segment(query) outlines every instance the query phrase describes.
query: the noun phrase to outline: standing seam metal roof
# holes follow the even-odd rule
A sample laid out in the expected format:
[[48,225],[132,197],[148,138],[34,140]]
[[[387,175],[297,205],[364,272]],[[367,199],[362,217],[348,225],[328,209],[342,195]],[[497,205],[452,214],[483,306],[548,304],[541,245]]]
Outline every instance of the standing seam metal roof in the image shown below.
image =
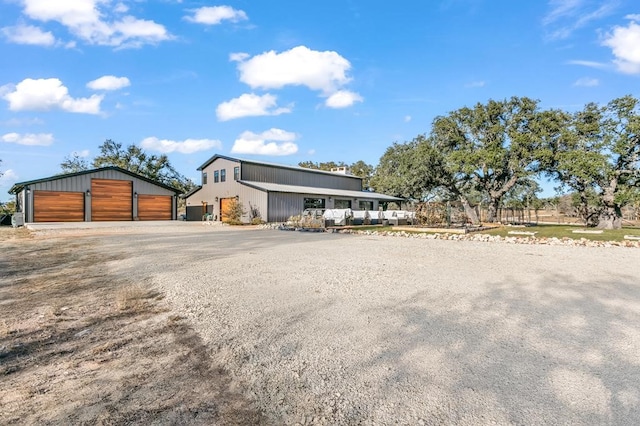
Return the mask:
[[67,178],[109,170],[114,170],[156,185],[174,192],[177,194],[183,192],[180,190],[172,187],[146,177],[116,166],[109,166],[100,168],[81,171],[79,172],[63,174],[53,176],[24,182],[15,183],[8,192],[11,194],[15,194],[21,191],[25,186],[44,182]]
[[362,180],[362,178],[354,175],[343,174],[322,170],[308,168],[297,166],[285,165],[260,161],[235,158],[216,154],[200,166],[197,170],[201,171],[210,164],[219,158],[240,163],[246,163],[278,168],[294,170],[305,172],[315,173],[336,176],[359,179]]

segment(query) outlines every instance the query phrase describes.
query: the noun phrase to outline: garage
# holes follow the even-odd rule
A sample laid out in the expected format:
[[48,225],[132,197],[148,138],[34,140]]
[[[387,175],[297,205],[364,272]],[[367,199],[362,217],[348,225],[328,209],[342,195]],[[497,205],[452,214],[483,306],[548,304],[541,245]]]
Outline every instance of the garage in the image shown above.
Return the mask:
[[133,185],[131,180],[91,179],[91,221],[131,221],[133,217]]
[[140,194],[137,196],[138,202],[138,219],[143,221],[150,220],[171,220],[171,216],[172,196],[164,196]]
[[16,215],[22,216],[22,223],[37,222],[127,221],[140,220],[150,221],[159,220],[177,220],[178,197],[180,190],[129,171],[115,166],[108,166],[102,168],[88,170],[17,183],[8,191],[16,196]]
[[34,222],[84,222],[85,196],[84,192],[76,192],[46,191],[38,190],[34,192]]

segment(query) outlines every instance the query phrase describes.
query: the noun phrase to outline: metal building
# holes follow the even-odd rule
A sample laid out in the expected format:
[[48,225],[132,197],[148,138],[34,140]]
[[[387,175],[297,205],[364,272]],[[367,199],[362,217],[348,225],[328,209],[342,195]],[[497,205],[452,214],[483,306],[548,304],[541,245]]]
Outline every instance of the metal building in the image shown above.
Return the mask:
[[69,174],[65,174],[14,184],[8,193],[16,195],[16,213],[25,222],[74,222],[152,220],[175,220],[177,216],[177,201],[180,190],[171,187],[117,167],[112,166]]
[[317,208],[336,209],[349,208],[353,210],[378,210],[380,203],[403,201],[402,199],[369,191],[363,191],[361,178],[349,174],[344,170],[330,172],[229,157],[220,155],[215,155],[198,168],[201,173],[201,185],[184,196],[186,203],[187,220],[201,220],[206,213],[219,221],[226,219],[226,208],[233,199],[239,200],[245,211],[241,221],[248,223],[256,212],[262,220],[269,222],[284,222],[291,216],[300,214],[305,208]]

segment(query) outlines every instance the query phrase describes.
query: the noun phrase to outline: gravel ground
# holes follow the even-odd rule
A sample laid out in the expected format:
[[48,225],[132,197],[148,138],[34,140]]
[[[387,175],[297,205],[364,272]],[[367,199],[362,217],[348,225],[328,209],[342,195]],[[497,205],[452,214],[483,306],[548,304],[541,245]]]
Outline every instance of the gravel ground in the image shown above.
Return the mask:
[[245,392],[274,424],[597,424],[636,425],[640,416],[640,250],[633,248],[571,247],[385,237],[258,230],[237,230],[226,227],[180,227],[166,231],[104,235],[105,249],[129,251],[128,259],[110,266],[118,273],[152,277],[178,311],[189,318],[217,359],[241,382]]

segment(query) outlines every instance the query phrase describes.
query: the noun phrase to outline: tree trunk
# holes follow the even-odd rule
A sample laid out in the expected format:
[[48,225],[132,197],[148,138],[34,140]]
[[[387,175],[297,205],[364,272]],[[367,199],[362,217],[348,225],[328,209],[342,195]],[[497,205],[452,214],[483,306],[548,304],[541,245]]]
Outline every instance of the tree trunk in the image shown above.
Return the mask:
[[619,207],[615,206],[609,207],[604,207],[600,213],[598,217],[598,223],[597,228],[602,229],[622,229],[622,215]]
[[617,186],[617,180],[613,179],[610,183],[608,187],[606,187],[602,196],[602,202],[603,206],[599,212],[597,229],[622,229],[622,214],[620,206],[615,203],[615,194]]
[[460,195],[460,200],[462,204],[466,215],[469,220],[471,221],[472,225],[478,225],[480,224],[480,220],[478,218],[476,211],[470,204],[468,200],[464,196]]
[[495,223],[497,219],[497,214],[500,201],[500,199],[490,199],[488,207],[488,211],[487,222],[491,223]]

